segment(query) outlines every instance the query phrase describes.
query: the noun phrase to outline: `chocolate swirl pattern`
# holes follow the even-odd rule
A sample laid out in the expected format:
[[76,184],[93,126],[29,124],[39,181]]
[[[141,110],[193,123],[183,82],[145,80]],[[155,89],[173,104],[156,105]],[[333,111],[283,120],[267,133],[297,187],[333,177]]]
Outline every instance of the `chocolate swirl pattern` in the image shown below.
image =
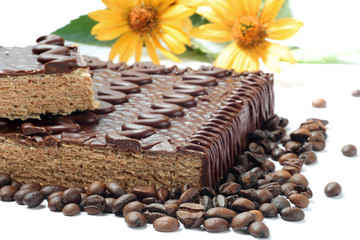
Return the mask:
[[71,48],[64,46],[64,39],[56,35],[46,35],[37,39],[37,44],[32,48],[33,53],[38,54],[38,61],[44,64],[45,68],[45,73],[65,72],[73,69],[77,67],[77,61],[75,57],[71,56]]

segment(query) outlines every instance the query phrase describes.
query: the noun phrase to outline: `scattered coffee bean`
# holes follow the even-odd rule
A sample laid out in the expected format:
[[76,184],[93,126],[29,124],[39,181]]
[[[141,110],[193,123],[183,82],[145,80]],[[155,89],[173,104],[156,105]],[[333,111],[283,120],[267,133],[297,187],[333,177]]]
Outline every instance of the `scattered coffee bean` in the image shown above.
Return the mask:
[[38,191],[34,191],[25,195],[23,199],[23,203],[29,207],[30,208],[34,208],[38,206],[43,202],[44,198],[44,196],[42,192]]
[[323,99],[321,98],[317,98],[312,101],[312,106],[316,108],[325,108],[326,106],[326,101]]
[[22,183],[15,179],[12,179],[10,185],[11,185],[17,188],[18,190],[22,185]]
[[256,220],[256,216],[254,213],[248,212],[245,212],[238,214],[235,216],[233,218],[231,222],[231,226],[234,231],[238,231],[241,230],[249,225],[250,223],[255,221]]
[[323,138],[319,136],[311,136],[308,138],[308,142],[312,143],[312,150],[317,151],[321,151],[325,149],[326,145],[324,138]]
[[[214,206],[212,199],[208,196],[204,195],[205,196],[202,196],[200,200],[200,204],[204,206],[205,207],[205,211],[206,210],[213,208]],[[227,199],[226,200],[227,202]]]
[[133,201],[128,203],[124,206],[124,207],[122,211],[124,217],[125,216],[129,213],[132,212],[138,212],[143,213],[145,210],[145,205],[142,203],[138,201]]
[[[105,209],[105,205],[106,203],[105,198],[99,195],[90,195],[84,200],[83,205],[84,211],[88,213],[90,215],[96,215],[102,213]],[[90,193],[94,193],[96,191],[90,191]]]
[[340,195],[342,191],[342,188],[340,184],[336,182],[331,182],[327,184],[324,190],[325,195],[328,197],[332,197]]
[[197,228],[201,226],[203,224],[205,215],[205,208],[201,204],[191,203],[182,203],[176,212],[176,216],[179,221],[183,224],[185,228]]
[[206,195],[210,197],[211,198],[212,198],[216,195],[216,191],[213,188],[209,187],[204,187],[200,189],[199,192],[200,196],[202,196]]
[[38,184],[40,183],[32,182],[28,182],[30,183],[23,184],[20,188],[20,190],[24,189],[31,188],[35,189],[39,191],[42,189],[42,185]]
[[101,196],[105,193],[106,187],[105,183],[101,181],[93,181],[89,186],[87,190],[87,195],[89,196],[93,195],[97,195]]
[[251,210],[247,212],[252,213],[255,215],[255,221],[263,221],[264,219],[264,215],[258,210]]
[[283,208],[290,207],[291,205],[289,201],[284,197],[280,196],[279,196],[275,198],[271,201],[271,205],[272,204],[276,207],[278,212],[280,212]]
[[131,192],[135,194],[139,199],[141,199],[149,197],[156,197],[157,199],[158,194],[156,188],[154,187],[148,186],[150,187],[142,186],[137,186],[133,188]]
[[290,221],[300,221],[304,219],[305,218],[305,214],[300,208],[294,207],[289,207],[285,208],[280,211],[280,215],[283,220]]
[[106,188],[110,193],[112,197],[117,198],[125,194],[126,194],[126,192],[120,184],[113,182],[111,182],[106,184]]
[[37,190],[32,188],[28,188],[26,189],[20,190],[15,193],[13,197],[16,202],[20,205],[24,205],[23,200],[23,199],[25,196],[27,194],[31,192],[37,191]]
[[348,157],[352,157],[356,155],[357,155],[357,149],[354,145],[350,144],[346,145],[342,148],[342,153],[343,155]]
[[1,188],[6,185],[9,185],[11,182],[11,176],[7,173],[0,173],[0,188]]
[[241,189],[241,185],[237,183],[233,182],[228,182],[219,186],[218,191],[219,189],[219,193],[225,196],[234,195],[239,193]]
[[168,189],[164,188],[160,188],[157,193],[158,194],[157,196],[159,200],[160,203],[164,203],[167,199],[168,200],[170,192],[169,193]]
[[212,201],[213,201],[213,206],[216,207],[227,207],[227,203],[228,205],[226,197],[220,194],[216,196],[215,196]]
[[280,157],[285,154],[285,150],[280,148],[276,148],[272,150],[271,154],[271,158],[276,161],[279,160]]
[[258,196],[258,203],[261,204],[266,203],[270,203],[272,201],[273,197],[272,193],[269,190],[265,189],[259,189],[257,190],[256,191],[256,192]]
[[307,179],[303,174],[297,173],[293,175],[292,175],[289,180],[290,183],[294,183],[294,184],[303,186],[308,187],[309,185],[309,183]]
[[62,213],[66,216],[74,216],[80,213],[81,212],[80,210],[80,206],[78,204],[72,203],[68,203],[70,204],[65,205],[63,209],[62,208]]
[[303,143],[311,136],[311,132],[308,130],[304,128],[300,128],[290,133],[290,137],[292,141],[294,141],[298,142]]
[[228,208],[220,207],[215,207],[206,211],[205,216],[206,218],[210,218],[217,217],[222,218],[228,221],[229,222],[231,222],[232,218],[238,214],[234,211]]
[[154,203],[159,203],[159,200],[157,198],[153,197],[147,197],[142,199],[142,203],[144,203],[146,205]]
[[141,227],[145,226],[146,222],[146,220],[143,214],[139,212],[135,211],[131,212],[130,212],[125,215],[125,221],[128,225],[130,227],[134,228]]
[[256,209],[255,208],[255,204],[253,202],[246,198],[238,198],[233,202],[232,207],[234,209],[238,212],[242,212],[252,210]]
[[278,212],[278,210],[276,206],[270,203],[266,203],[262,204],[259,208],[259,210],[263,215],[265,217],[276,217]]
[[204,224],[204,227],[207,232],[223,232],[228,230],[229,229],[229,225],[228,221],[222,218],[214,217],[205,220],[203,226]]
[[52,211],[53,211],[57,212],[62,211],[63,207],[64,209],[65,204],[64,204],[60,195],[57,195],[47,199],[48,203],[48,208]]
[[[112,209],[113,203],[114,203],[116,199],[111,197],[107,197],[109,198],[105,198],[105,202],[106,202],[104,211],[102,212],[107,213],[112,213]],[[86,198],[85,196],[84,200]]]
[[79,204],[80,204],[81,200],[81,195],[79,191],[75,189],[70,188],[66,190],[62,193],[62,199],[65,205],[66,204],[72,203]]
[[126,193],[128,194],[125,194],[116,199],[114,203],[113,202],[112,212],[116,215],[122,215],[122,213],[124,206],[130,202],[138,200],[135,194],[131,193]]
[[302,153],[299,156],[300,159],[304,159],[303,160],[306,165],[311,164],[317,161],[317,157],[315,153],[311,151],[306,151]]
[[199,191],[199,190],[195,188],[191,188],[182,193],[179,199],[181,203],[190,202],[198,202],[200,198]]
[[178,230],[180,226],[180,225],[177,219],[173,217],[168,216],[164,216],[157,219],[153,222],[153,226],[156,231],[165,232],[174,232]]
[[248,231],[252,236],[260,238],[268,238],[270,236],[270,232],[269,228],[262,222],[256,221],[250,224],[248,228]]
[[279,164],[283,165],[285,161],[285,160],[293,158],[297,158],[297,155],[294,153],[286,153],[284,154],[280,157],[278,161],[279,161]]
[[353,91],[352,94],[353,97],[360,97],[360,90],[358,89],[357,89]]
[[299,194],[293,194],[289,196],[289,198],[290,202],[294,204],[295,206],[300,208],[304,208],[308,207],[309,203],[309,202],[308,198],[303,195]]
[[17,188],[11,185],[4,185],[0,190],[0,200],[5,201],[12,201],[16,200],[14,198],[15,193],[19,190]]

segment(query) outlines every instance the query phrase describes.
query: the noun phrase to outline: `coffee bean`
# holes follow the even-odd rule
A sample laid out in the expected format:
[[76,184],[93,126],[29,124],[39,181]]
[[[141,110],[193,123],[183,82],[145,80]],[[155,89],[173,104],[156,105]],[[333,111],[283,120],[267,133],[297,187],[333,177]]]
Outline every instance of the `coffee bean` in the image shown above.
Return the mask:
[[0,190],[0,199],[3,201],[12,201],[16,200],[14,198],[15,193],[19,190],[17,188],[11,185],[4,185]]
[[65,205],[71,203],[80,204],[81,200],[81,195],[79,191],[75,189],[70,188],[66,190],[62,193],[62,199]]
[[[105,198],[105,208],[103,212],[106,213],[112,213],[112,209],[113,203],[114,203],[116,199],[111,197],[107,197],[109,198]],[[85,196],[84,200],[86,198]]]
[[357,149],[354,145],[350,144],[346,145],[342,148],[342,153],[343,155],[348,157],[352,157],[356,155],[357,155]]
[[126,193],[128,194],[125,194],[116,199],[114,203],[113,204],[112,212],[116,215],[122,215],[122,213],[124,206],[130,202],[138,200],[135,194],[131,193]]
[[300,208],[304,208],[308,207],[309,203],[309,202],[308,198],[303,195],[299,194],[293,194],[289,196],[289,198],[290,202],[294,204],[295,206]]
[[312,106],[315,108],[325,108],[326,106],[326,101],[324,99],[320,98],[317,98],[312,101]]
[[272,204],[276,207],[278,212],[280,212],[283,208],[290,207],[291,205],[288,200],[285,197],[279,196],[275,198],[271,201],[271,205]]
[[15,179],[12,179],[10,185],[11,185],[17,188],[17,189],[21,189],[20,188],[22,185],[22,183]]
[[215,196],[212,201],[213,201],[214,208],[215,207],[227,207],[227,203],[228,205],[226,197],[220,194],[216,196]]
[[254,142],[251,142],[248,146],[248,151],[249,151],[255,154],[265,155],[265,151],[263,147],[262,147],[258,144]]
[[305,128],[312,132],[312,131],[316,131],[320,130],[322,131],[326,131],[326,127],[324,126],[327,124],[324,125],[323,121],[322,121],[318,119],[308,119],[308,120],[302,123],[301,122],[300,128]]
[[291,159],[287,159],[284,161],[284,165],[295,165],[299,167],[301,169],[304,163],[303,159],[299,158],[289,158]]
[[251,188],[256,185],[257,181],[257,174],[254,172],[249,171],[244,173],[237,179],[237,181],[241,186],[243,189],[247,189]]
[[23,199],[25,196],[27,194],[31,192],[37,191],[37,190],[32,188],[28,188],[26,189],[20,190],[15,193],[13,197],[16,202],[20,205],[24,205],[23,200]]
[[256,217],[257,216],[253,213],[247,212],[242,212],[233,217],[232,221],[231,222],[231,226],[234,231],[238,231],[241,230],[249,225],[250,223],[255,221]]
[[225,182],[236,182],[236,176],[230,172],[229,172],[226,178]]
[[130,191],[133,193],[139,198],[137,199],[142,199],[148,197],[156,197],[157,199],[158,194],[156,188],[154,187],[148,186],[136,186]]
[[298,173],[293,175],[292,175],[289,180],[290,183],[294,183],[294,184],[303,186],[308,187],[309,183],[307,179],[303,174]]
[[271,161],[267,159],[263,165],[261,167],[263,170],[265,167],[264,173],[265,171],[266,169],[266,172],[273,172],[275,169],[276,168],[274,163]]
[[160,203],[164,203],[167,199],[168,200],[170,192],[169,191],[167,188],[160,188],[157,193],[157,198],[158,198]]
[[253,187],[252,189],[242,190],[240,194],[245,198],[251,201],[258,201],[258,194],[257,194],[255,189]]
[[260,141],[266,139],[267,137],[266,133],[263,130],[257,129],[253,131],[248,134],[248,137],[249,141]]
[[34,208],[38,206],[43,202],[44,198],[44,196],[42,192],[38,191],[34,191],[25,195],[23,199],[23,203],[29,207],[30,208]]
[[273,135],[274,133],[275,140],[276,142],[280,140],[284,135],[285,137],[286,131],[285,132],[284,128],[279,127],[272,131]]
[[360,90],[358,89],[357,89],[353,91],[352,94],[353,97],[360,97]]
[[290,135],[284,135],[280,140],[281,144],[284,146],[287,142],[291,141],[291,139]]
[[185,184],[182,188],[182,193],[191,188],[194,188],[193,184],[189,182]]
[[63,207],[64,209],[65,204],[64,204],[60,195],[57,195],[47,199],[48,203],[48,208],[52,211],[59,212],[57,211],[62,211]]
[[162,217],[167,216],[167,214],[162,212],[150,212],[146,210],[143,214],[145,218],[148,223],[153,224],[155,220]]
[[165,203],[164,201],[164,205],[170,204],[174,204],[178,205],[181,204],[179,200],[177,199],[171,199],[167,200]]
[[67,188],[61,185],[48,185],[50,186],[46,186],[41,189],[40,192],[42,192],[45,198],[46,200],[50,194],[54,192],[59,192],[57,191],[61,192],[66,190]]
[[256,209],[255,208],[255,204],[251,201],[249,199],[243,198],[239,198],[235,200],[232,205],[233,209],[234,209],[238,212],[242,212],[252,210]]
[[142,203],[146,205],[149,204],[155,203],[159,203],[159,200],[155,197],[147,197],[142,199]]
[[312,143],[313,147],[312,145],[312,150],[317,151],[321,151],[325,149],[326,145],[325,141],[322,137],[318,136],[311,136],[308,138],[308,142]]
[[276,148],[272,150],[271,154],[271,158],[276,161],[279,160],[280,157],[284,154],[285,154],[285,150],[284,150],[280,148]]
[[203,226],[204,224],[204,227],[207,232],[223,232],[228,230],[229,229],[229,225],[228,221],[222,218],[214,217],[205,220]]
[[268,238],[270,236],[270,232],[269,228],[262,222],[256,221],[250,224],[248,228],[248,232],[253,236],[259,238]]
[[231,222],[232,218],[238,214],[234,211],[230,209],[222,207],[215,207],[206,211],[205,216],[207,218],[219,217],[225,219],[230,222]]
[[314,152],[310,151],[306,151],[302,153],[299,156],[300,159],[304,159],[303,160],[306,165],[311,164],[317,161],[317,156]]
[[273,115],[266,120],[264,124],[264,129],[270,130],[274,130],[278,127],[279,123],[279,117],[275,114]]
[[216,191],[213,188],[209,187],[202,187],[199,191],[200,196],[202,196],[206,195],[210,197],[211,198],[212,198],[216,195]]
[[[269,142],[268,142],[270,150],[271,151],[272,151],[277,148],[279,148],[279,145],[275,142],[271,141]],[[271,155],[271,152],[270,153]]]
[[183,224],[185,228],[197,228],[201,226],[203,224],[204,220],[205,212],[205,208],[201,204],[191,203],[184,203],[182,204],[181,204],[176,212],[176,216],[179,221]]
[[42,185],[38,184],[40,183],[32,182],[28,182],[30,183],[23,184],[20,188],[19,190],[30,188],[36,189],[36,190],[40,191],[42,189]]
[[101,181],[93,181],[89,186],[87,190],[87,195],[89,196],[93,195],[97,195],[101,196],[105,193],[106,187],[105,183]]
[[247,212],[251,213],[255,215],[255,221],[263,221],[264,219],[264,217],[262,213],[258,210],[251,210]]
[[285,183],[290,179],[291,175],[288,171],[284,170],[277,170],[279,171],[275,171],[273,175],[274,177],[273,181],[276,182],[277,182],[281,185]]
[[269,190],[265,189],[259,189],[257,190],[256,191],[256,192],[258,196],[258,203],[261,204],[266,203],[270,203],[272,201],[273,197],[272,193]]
[[234,195],[239,193],[241,189],[241,185],[237,183],[233,182],[228,182],[219,186],[219,193],[225,196]]
[[200,198],[199,191],[199,190],[195,188],[191,188],[182,193],[179,199],[181,203],[190,202],[198,202]]
[[324,190],[325,195],[328,197],[332,197],[340,195],[342,191],[342,188],[340,184],[336,182],[331,182],[327,184]]
[[[99,195],[90,195],[84,200],[83,205],[84,211],[88,213],[90,215],[96,215],[102,213],[105,209],[106,203],[105,198]],[[91,194],[95,192],[96,191],[91,190],[90,192]],[[95,187],[94,189],[96,189]]]
[[296,185],[293,188],[293,190],[286,194],[288,195],[285,196],[289,197],[290,195],[298,193],[301,194],[310,199],[313,195],[312,190],[308,187],[307,187],[300,185]]
[[176,217],[176,213],[178,209],[179,205],[177,204],[164,204],[165,210],[166,208],[167,215],[174,217]]
[[289,121],[288,119],[283,117],[279,117],[279,125],[278,123],[279,126],[284,128],[288,125]]
[[290,133],[290,137],[292,141],[294,141],[298,142],[303,143],[311,136],[311,132],[305,128],[300,128]]
[[283,168],[281,169],[284,170],[290,173],[290,175],[297,174],[295,173],[300,173],[301,169],[302,168],[295,164],[284,164]]
[[153,226],[156,231],[165,232],[174,232],[178,230],[180,226],[180,225],[177,219],[173,217],[168,216],[164,216],[157,219],[153,222]]
[[285,160],[292,158],[297,158],[297,155],[294,153],[286,153],[284,154],[280,157],[278,161],[279,161],[279,164],[283,165]]
[[111,183],[107,183],[105,187],[106,187],[106,188],[110,193],[112,197],[117,198],[125,194],[126,194],[126,192],[121,185],[115,182],[109,182]]
[[287,152],[292,152],[296,153],[297,152],[301,149],[302,145],[300,142],[294,141],[290,140],[292,141],[285,142],[287,143],[284,145],[286,153]]
[[169,196],[169,199],[179,199],[180,195],[182,194],[182,190],[178,187],[176,187],[172,189]]
[[6,185],[9,185],[11,182],[11,176],[7,173],[0,173],[0,188],[1,188]]
[[259,208],[259,211],[263,213],[264,217],[276,217],[278,212],[278,210],[276,206],[270,203],[266,203],[262,204]]
[[133,212],[138,212],[143,213],[145,210],[145,205],[142,203],[138,201],[133,201],[128,203],[124,206],[123,211],[123,216],[126,216],[128,213]]
[[139,212],[135,211],[131,212],[130,212],[125,215],[125,221],[128,225],[130,227],[134,228],[141,227],[145,226],[146,222],[146,220],[143,214]]
[[271,183],[265,184],[259,187],[259,189],[267,189],[271,193],[273,197],[276,197],[282,193],[282,190],[280,184],[277,182],[273,182]]
[[286,207],[280,211],[280,215],[283,220],[290,221],[300,221],[304,219],[305,218],[305,214],[300,208],[294,207]]
[[63,192],[61,191],[57,191],[59,192],[54,192],[49,195],[48,198],[49,199],[53,197],[58,196],[62,197]]
[[293,190],[296,185],[297,184],[291,183],[287,183],[289,182],[282,184],[281,186],[282,190],[282,194],[288,196],[289,193]]
[[214,206],[212,199],[208,196],[205,195],[201,197],[200,200],[200,204],[204,206],[206,210],[213,208]]
[[80,213],[81,212],[80,210],[80,206],[78,204],[74,203],[68,203],[70,204],[66,204],[62,210],[62,213],[66,216],[74,216]]
[[[272,149],[269,143],[270,143],[270,140],[266,139],[267,140],[259,141],[256,143],[264,150],[264,154],[267,155],[269,155],[271,153]],[[272,134],[274,139],[275,139],[273,134],[271,131],[270,134]],[[261,148],[259,154],[263,153],[261,151],[261,150]]]
[[263,154],[259,154],[247,151],[245,153],[250,161],[259,166],[260,165],[264,164],[266,160],[266,158]]

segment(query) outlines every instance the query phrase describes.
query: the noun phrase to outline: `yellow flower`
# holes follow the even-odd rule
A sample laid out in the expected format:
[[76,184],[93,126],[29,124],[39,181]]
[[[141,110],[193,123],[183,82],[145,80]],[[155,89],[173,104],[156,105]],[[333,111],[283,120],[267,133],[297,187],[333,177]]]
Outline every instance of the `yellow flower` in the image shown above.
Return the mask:
[[303,25],[302,22],[291,18],[275,19],[285,0],[266,0],[261,12],[260,13],[261,0],[209,0],[209,5],[197,8],[197,13],[212,22],[191,30],[192,36],[199,38],[216,42],[228,42],[232,41],[219,55],[214,64],[219,67],[234,69],[237,71],[252,70],[257,70],[259,67],[259,59],[260,57],[267,67],[273,71],[280,72],[279,60],[294,64],[296,61],[289,49],[276,43],[267,41],[267,39],[280,40],[288,39],[296,34]]
[[[159,59],[155,49],[159,49],[162,54],[173,61],[181,61],[173,54],[182,54],[186,49],[185,44],[190,45],[190,38],[182,29],[182,22],[187,19],[195,12],[195,8],[191,8],[179,3],[175,0],[102,0],[108,9],[95,11],[88,14],[89,17],[98,22],[91,30],[91,34],[96,35],[96,39],[103,41],[117,39],[112,48],[109,55],[109,59],[112,60],[119,54],[119,61],[127,62],[135,53],[135,62],[141,61],[142,48],[145,44],[148,54],[154,63],[159,64]],[[166,44],[167,48],[164,47],[160,41]]]

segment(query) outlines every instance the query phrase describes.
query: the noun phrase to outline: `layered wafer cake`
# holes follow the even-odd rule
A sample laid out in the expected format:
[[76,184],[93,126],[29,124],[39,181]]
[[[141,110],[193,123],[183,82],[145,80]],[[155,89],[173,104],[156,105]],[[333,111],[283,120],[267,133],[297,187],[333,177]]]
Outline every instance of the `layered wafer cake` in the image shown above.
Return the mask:
[[171,188],[191,182],[195,187],[216,186],[222,181],[225,175],[247,143],[247,134],[257,128],[261,128],[263,124],[273,113],[274,100],[273,85],[273,75],[261,72],[245,72],[239,73],[210,66],[203,66],[196,70],[189,68],[181,69],[176,66],[168,67],[146,63],[138,63],[131,65],[121,63],[103,62],[96,58],[85,57],[92,74],[95,97],[100,103],[100,107],[94,111],[77,112],[67,116],[48,116],[38,120],[31,119],[27,121],[0,119],[0,169],[11,174],[15,178],[23,182],[36,181],[45,184],[62,184],[68,186],[76,186],[88,184],[95,180],[120,182],[127,189],[140,185]]
[[88,67],[80,55],[75,45],[71,46],[64,46],[64,38],[54,35],[47,35],[39,38],[36,45],[25,47],[0,47],[0,118],[18,119],[25,120],[29,118],[40,118],[41,114],[66,115],[76,111],[95,110],[100,104],[95,101],[92,86],[91,78]]

